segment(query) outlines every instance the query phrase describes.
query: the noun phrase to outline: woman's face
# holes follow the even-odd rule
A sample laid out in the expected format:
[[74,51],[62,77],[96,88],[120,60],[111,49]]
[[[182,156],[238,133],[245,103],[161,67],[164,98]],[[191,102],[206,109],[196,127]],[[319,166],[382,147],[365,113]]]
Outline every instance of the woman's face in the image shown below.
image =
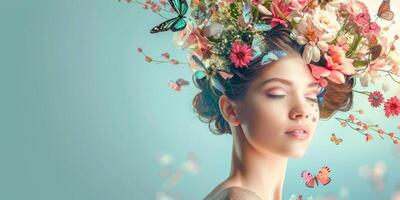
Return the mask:
[[[287,54],[289,55],[271,64],[263,69],[260,74],[250,85],[243,101],[239,102],[238,117],[245,136],[249,143],[257,149],[261,151],[266,151],[288,157],[300,157],[304,155],[310,142],[313,137],[315,128],[319,118],[319,112],[318,105],[316,101],[319,87],[310,70],[299,54]],[[297,126],[303,126],[308,128],[308,134],[304,134],[286,133],[291,129]]]

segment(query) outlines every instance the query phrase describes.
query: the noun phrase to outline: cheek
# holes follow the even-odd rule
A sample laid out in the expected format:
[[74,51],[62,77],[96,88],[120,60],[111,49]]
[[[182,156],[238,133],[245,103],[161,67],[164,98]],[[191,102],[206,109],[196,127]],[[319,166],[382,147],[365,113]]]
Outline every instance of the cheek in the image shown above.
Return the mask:
[[272,136],[277,135],[285,124],[285,118],[284,114],[286,111],[282,106],[276,105],[272,106],[271,104],[264,100],[264,101],[257,101],[252,104],[248,106],[245,112],[245,118],[242,122],[242,127],[245,134],[252,138],[257,139],[274,137]]
[[313,123],[317,123],[319,119],[320,116],[318,104],[314,103],[313,102],[310,106],[311,108],[310,115],[310,119]]

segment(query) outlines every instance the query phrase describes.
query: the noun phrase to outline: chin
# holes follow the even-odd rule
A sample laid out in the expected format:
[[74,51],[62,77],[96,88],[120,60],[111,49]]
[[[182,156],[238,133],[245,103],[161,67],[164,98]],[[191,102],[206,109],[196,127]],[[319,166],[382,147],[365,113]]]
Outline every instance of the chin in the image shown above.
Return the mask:
[[300,158],[304,157],[306,153],[306,149],[302,150],[304,149],[301,150],[291,151],[286,154],[286,157],[293,158]]

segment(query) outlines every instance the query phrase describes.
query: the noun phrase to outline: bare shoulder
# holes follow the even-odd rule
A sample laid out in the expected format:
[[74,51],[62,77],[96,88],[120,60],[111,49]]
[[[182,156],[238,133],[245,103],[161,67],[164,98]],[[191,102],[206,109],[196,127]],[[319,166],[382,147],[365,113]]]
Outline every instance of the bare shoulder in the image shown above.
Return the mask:
[[248,190],[240,187],[239,187],[234,186],[230,187],[223,189],[217,193],[213,196],[207,198],[207,197],[203,200],[262,200],[259,196],[255,194],[255,193]]

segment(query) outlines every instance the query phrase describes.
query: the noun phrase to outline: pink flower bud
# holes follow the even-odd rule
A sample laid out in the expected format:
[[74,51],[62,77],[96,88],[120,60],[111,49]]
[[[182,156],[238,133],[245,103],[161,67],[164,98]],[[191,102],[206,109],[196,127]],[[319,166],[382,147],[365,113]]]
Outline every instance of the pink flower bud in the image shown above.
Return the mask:
[[163,55],[161,56],[167,59],[171,58],[170,57],[169,53],[167,52],[164,53],[160,55]]
[[170,62],[171,64],[175,64],[175,65],[179,64],[179,61],[175,60],[176,59],[171,59]]

